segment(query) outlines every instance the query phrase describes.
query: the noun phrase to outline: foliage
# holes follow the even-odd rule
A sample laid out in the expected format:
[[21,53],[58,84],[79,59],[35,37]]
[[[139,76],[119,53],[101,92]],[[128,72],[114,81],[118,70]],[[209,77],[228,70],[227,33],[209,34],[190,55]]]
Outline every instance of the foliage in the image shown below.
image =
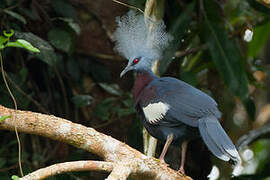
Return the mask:
[[[94,127],[104,132],[130,144],[138,149],[142,149],[141,134],[141,124],[136,117],[132,102],[131,88],[133,80],[131,76],[119,80],[119,73],[125,61],[117,56],[113,51],[113,45],[111,37],[115,26],[113,18],[128,11],[123,6],[107,0],[82,2],[59,0],[50,1],[2,0],[0,6],[0,48],[2,52],[8,81],[11,86],[20,109],[43,112],[66,118],[85,125]],[[259,79],[253,75],[258,71],[268,78],[270,72],[267,52],[269,48],[270,26],[270,10],[256,1],[224,0],[194,0],[192,1],[165,1],[164,10],[164,19],[168,31],[174,36],[174,40],[164,54],[164,58],[159,65],[161,74],[177,77],[201,89],[214,97],[223,113],[223,123],[231,137],[238,137],[248,131],[255,121],[260,111],[261,99],[269,98],[267,82]],[[41,167],[61,161],[89,158],[88,154],[63,144],[59,144],[43,138],[23,135],[23,156],[25,171],[30,172]],[[16,163],[16,147],[13,133],[0,132],[2,136],[0,152],[0,171],[0,176],[7,178],[13,174],[17,174]],[[253,174],[239,177],[243,179],[248,179],[252,176],[257,177],[268,177],[269,162],[259,158],[255,160],[258,165]],[[65,174],[63,179],[102,179],[102,174],[84,173]],[[257,156],[269,157],[268,144],[257,141],[251,147]],[[12,107],[12,102],[8,95],[3,82],[0,82],[0,97],[2,105]],[[250,117],[243,115],[239,119],[237,108],[240,104],[238,98],[243,103]],[[247,28],[253,32],[253,39],[248,43],[242,39]],[[141,0],[128,0],[130,4],[143,9],[145,1]],[[229,176],[225,172],[221,164],[222,176]],[[252,87],[257,92],[263,93],[251,93]],[[10,118],[1,116],[0,121]],[[201,172],[192,173],[200,177]],[[204,162],[199,161],[200,165],[204,166]],[[257,94],[264,96],[259,99]]]
[[39,49],[36,48],[31,45],[32,44],[23,39],[18,39],[15,41],[10,41],[10,38],[14,35],[14,31],[12,28],[10,33],[9,33],[5,31],[3,31],[4,36],[0,36],[0,50],[2,50],[7,47],[14,47],[23,48],[31,52],[36,52],[34,53],[40,52]]
[[12,117],[10,116],[12,115],[9,115],[5,116],[1,116],[0,118],[0,122],[5,120]]
[[14,175],[12,176],[12,180],[19,180],[19,177]]

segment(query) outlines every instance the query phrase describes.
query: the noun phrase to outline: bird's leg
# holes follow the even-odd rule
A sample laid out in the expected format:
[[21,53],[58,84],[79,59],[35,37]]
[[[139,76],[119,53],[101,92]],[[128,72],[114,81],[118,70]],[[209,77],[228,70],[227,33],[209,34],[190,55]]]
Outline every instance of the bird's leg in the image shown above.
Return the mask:
[[184,167],[185,160],[186,156],[187,147],[188,143],[188,141],[184,141],[182,144],[181,149],[181,163],[180,167],[178,171],[179,171],[184,174],[185,174]]
[[162,151],[162,152],[159,158],[162,163],[166,164],[165,160],[164,159],[169,146],[170,146],[171,143],[173,139],[173,134],[169,134],[167,137],[167,139]]

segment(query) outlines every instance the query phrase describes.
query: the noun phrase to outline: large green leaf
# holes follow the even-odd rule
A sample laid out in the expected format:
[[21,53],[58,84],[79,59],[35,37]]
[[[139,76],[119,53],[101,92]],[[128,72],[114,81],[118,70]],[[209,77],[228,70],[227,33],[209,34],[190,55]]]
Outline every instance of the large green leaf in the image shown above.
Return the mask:
[[51,66],[55,64],[57,59],[56,55],[52,46],[46,41],[37,36],[32,33],[20,32],[16,31],[15,33],[15,37],[21,39],[23,39],[29,42],[35,47],[37,47],[40,51],[40,53],[37,53],[33,55],[37,57],[49,65],[51,65]]
[[238,47],[236,46],[236,42],[231,39],[230,40],[226,31],[225,22],[224,24],[223,19],[219,10],[220,10],[215,1],[210,0],[208,1],[204,1],[204,5],[205,9],[204,14],[205,21],[204,28],[204,36],[205,40],[209,47],[209,51],[217,69],[224,82],[229,89],[231,91],[243,101],[247,107],[252,108],[248,110],[251,116],[254,116],[254,112],[252,111],[253,103],[248,98],[248,82],[246,74],[243,67],[242,60]]

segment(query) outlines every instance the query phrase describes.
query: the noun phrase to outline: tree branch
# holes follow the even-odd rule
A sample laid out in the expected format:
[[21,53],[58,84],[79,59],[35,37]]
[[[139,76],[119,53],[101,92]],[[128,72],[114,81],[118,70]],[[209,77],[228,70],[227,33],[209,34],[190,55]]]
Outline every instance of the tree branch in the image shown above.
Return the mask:
[[269,8],[270,8],[270,0],[258,0],[258,2],[259,2],[265,6]]
[[131,173],[131,169],[126,166],[122,165],[118,165],[114,167],[113,170],[106,180],[126,180],[129,176]]
[[41,114],[28,111],[16,111],[0,105],[0,116],[12,115],[10,116],[13,117],[0,122],[0,129],[14,131],[14,118],[16,114],[16,123],[19,132],[38,135],[50,138],[51,139],[67,143],[95,154],[103,158],[105,161],[120,164],[124,164],[125,167],[130,169],[130,176],[135,179],[155,179],[186,180],[190,178],[175,171],[165,166],[158,160],[152,157],[148,157],[138,151],[119,141],[109,136],[98,132],[92,128],[77,124],[67,120],[50,115]]
[[55,164],[45,168],[40,169],[21,178],[19,179],[22,180],[31,180],[44,179],[55,175],[64,173],[68,172],[72,172],[77,171],[75,172],[82,171],[103,171],[108,172],[112,171],[113,167],[113,163],[109,162],[95,161],[90,161],[78,161],[61,163]]

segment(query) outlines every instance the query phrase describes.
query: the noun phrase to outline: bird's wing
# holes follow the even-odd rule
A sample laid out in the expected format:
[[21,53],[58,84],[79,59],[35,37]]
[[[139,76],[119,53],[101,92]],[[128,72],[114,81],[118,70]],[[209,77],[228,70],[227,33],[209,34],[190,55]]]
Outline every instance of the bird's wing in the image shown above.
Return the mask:
[[[166,77],[154,79],[151,83],[150,82],[140,95],[139,100],[140,105],[145,112],[151,115],[155,115],[154,119],[151,123],[155,123],[165,117],[167,123],[177,124],[177,123],[184,123],[194,127],[198,127],[198,119],[209,115],[213,115],[218,118],[220,117],[220,113],[217,107],[217,103],[209,96],[203,92],[182,81],[178,80],[174,78]],[[154,114],[158,112],[160,114]]]

